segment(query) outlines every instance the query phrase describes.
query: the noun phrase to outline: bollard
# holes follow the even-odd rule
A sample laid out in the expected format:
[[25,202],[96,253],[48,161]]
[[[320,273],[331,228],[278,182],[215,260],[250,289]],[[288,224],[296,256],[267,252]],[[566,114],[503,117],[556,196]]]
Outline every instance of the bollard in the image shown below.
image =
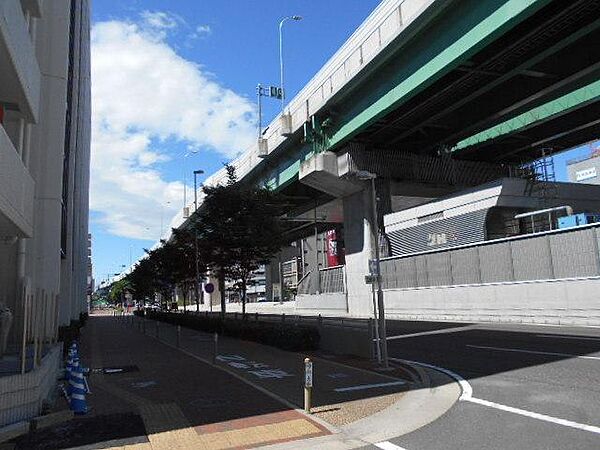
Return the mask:
[[282,313],[281,318],[282,323],[285,322],[285,313]]
[[318,323],[319,327],[321,327],[323,323],[323,319],[321,314],[319,314],[318,317]]
[[159,322],[157,319],[156,324],[156,338],[159,339]]
[[304,361],[305,374],[304,391],[304,409],[306,413],[311,413],[312,398],[313,376],[313,363],[309,358],[305,358]]
[[236,311],[234,314],[234,320],[236,320],[237,322],[238,314]]
[[214,335],[214,339],[213,358],[213,364],[216,364],[216,360],[218,353],[218,335],[215,331]]
[[258,321],[258,316],[259,316],[258,312],[255,312],[255,321]]
[[142,319],[142,328],[143,334],[146,334],[146,320],[144,316]]
[[178,349],[179,347],[180,349],[180,339],[181,329],[180,325],[177,325],[176,345]]

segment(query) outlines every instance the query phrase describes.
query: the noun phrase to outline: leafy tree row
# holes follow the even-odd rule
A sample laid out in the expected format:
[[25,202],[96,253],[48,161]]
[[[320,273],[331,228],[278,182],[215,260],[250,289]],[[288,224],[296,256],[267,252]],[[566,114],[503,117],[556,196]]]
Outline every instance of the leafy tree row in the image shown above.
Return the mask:
[[196,274],[205,274],[209,269],[218,281],[222,315],[226,312],[225,295],[225,282],[231,280],[239,289],[244,314],[247,296],[246,288],[253,273],[262,264],[266,263],[281,247],[281,230],[278,218],[282,214],[284,204],[281,197],[266,187],[245,186],[238,183],[234,168],[226,166],[228,177],[227,184],[203,188],[205,197],[201,207],[188,222],[187,228],[174,229],[171,239],[154,250],[147,250],[147,257],[139,261],[134,270],[128,275],[127,279],[138,298],[151,297],[155,292],[170,300],[176,286],[181,289],[186,304],[189,291],[194,294],[196,305],[200,302],[199,283]]

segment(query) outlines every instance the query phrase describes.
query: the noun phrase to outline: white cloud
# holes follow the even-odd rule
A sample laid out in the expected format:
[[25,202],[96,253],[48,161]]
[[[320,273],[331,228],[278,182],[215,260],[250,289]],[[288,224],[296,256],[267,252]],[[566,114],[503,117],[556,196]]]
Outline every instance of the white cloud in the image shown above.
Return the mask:
[[190,36],[191,37],[189,38],[196,39],[208,36],[212,33],[212,29],[210,25],[204,24],[206,25],[198,25]]
[[176,27],[181,20],[176,16],[172,14],[165,12],[158,12],[144,11],[141,13],[141,17],[146,24],[151,27],[159,29],[171,29]]
[[144,12],[140,23],[125,21],[111,21],[94,24],[92,31],[92,149],[91,209],[100,213],[100,221],[110,233],[120,236],[135,238],[155,239],[159,236],[161,217],[165,230],[173,215],[182,207],[183,185],[180,181],[168,182],[160,171],[162,162],[184,156],[169,153],[168,142],[181,142],[194,149],[210,148],[230,158],[250,145],[254,137],[255,111],[251,102],[218,84],[213,78],[205,73],[200,65],[180,57],[167,42],[165,31],[177,26],[177,18],[166,13]]

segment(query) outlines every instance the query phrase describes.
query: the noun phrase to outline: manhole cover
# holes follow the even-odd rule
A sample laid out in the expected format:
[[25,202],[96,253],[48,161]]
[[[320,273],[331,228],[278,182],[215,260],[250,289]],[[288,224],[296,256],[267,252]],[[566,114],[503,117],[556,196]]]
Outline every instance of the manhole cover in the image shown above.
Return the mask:
[[136,388],[141,389],[150,387],[155,385],[158,383],[155,381],[144,381],[140,382],[135,382],[130,385],[134,388]]

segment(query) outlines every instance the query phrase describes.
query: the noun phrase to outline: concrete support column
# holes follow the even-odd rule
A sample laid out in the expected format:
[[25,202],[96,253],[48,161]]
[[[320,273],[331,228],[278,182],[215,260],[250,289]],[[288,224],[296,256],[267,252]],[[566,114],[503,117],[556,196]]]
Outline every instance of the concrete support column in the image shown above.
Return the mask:
[[365,283],[365,276],[368,272],[368,260],[372,257],[373,245],[371,233],[371,223],[370,192],[366,189],[360,192],[353,194],[343,199],[344,213],[344,234],[348,297],[348,310],[350,314],[373,314],[371,286]]

